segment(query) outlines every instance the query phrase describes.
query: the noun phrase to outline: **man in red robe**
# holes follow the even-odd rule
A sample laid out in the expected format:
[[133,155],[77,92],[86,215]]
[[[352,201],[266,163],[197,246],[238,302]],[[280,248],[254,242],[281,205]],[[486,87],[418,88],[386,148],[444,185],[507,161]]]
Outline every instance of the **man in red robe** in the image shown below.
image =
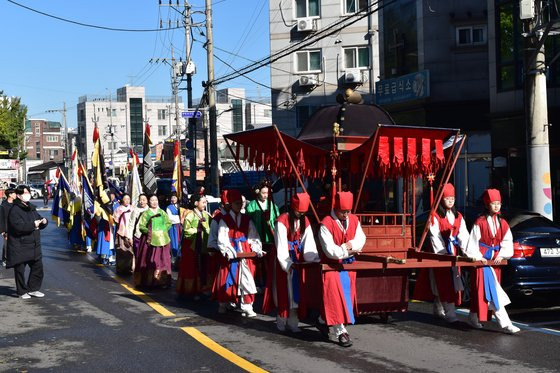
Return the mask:
[[306,316],[307,306],[306,308],[307,288],[305,281],[305,267],[297,264],[307,262],[320,262],[313,233],[309,220],[305,215],[309,207],[311,197],[306,193],[297,193],[292,197],[289,212],[282,214],[276,219],[274,238],[276,246],[275,271],[271,271],[275,276],[265,290],[263,305],[263,313],[268,313],[276,305],[278,313],[276,322],[278,330],[283,331],[299,332],[298,322]]
[[219,303],[219,313],[225,313],[229,304],[239,302],[243,315],[249,317],[257,316],[253,309],[254,298],[257,291],[254,279],[255,266],[252,258],[237,258],[238,253],[254,252],[260,257],[265,254],[257,231],[253,223],[247,215],[241,213],[242,203],[242,194],[236,190],[229,190],[227,194],[227,200],[231,206],[231,211],[223,216],[218,226],[217,246],[223,257],[221,262],[219,271],[216,277],[214,286],[215,296]]
[[487,213],[479,217],[473,225],[465,254],[470,257],[483,262],[485,266],[474,268],[471,274],[471,293],[470,312],[468,321],[471,326],[478,329],[483,327],[480,321],[489,321],[493,312],[500,326],[504,332],[511,334],[517,333],[520,329],[512,324],[505,308],[511,301],[500,285],[501,269],[498,265],[503,259],[509,259],[513,254],[513,238],[508,223],[500,217],[501,197],[499,190],[493,189],[487,189],[482,196],[487,209]]
[[[319,238],[323,253],[322,262],[328,264],[352,264],[355,260],[354,255],[360,253],[365,243],[366,239],[357,216],[352,214],[353,196],[351,192],[338,192],[335,196],[334,210],[322,220],[319,234]],[[344,347],[350,347],[352,343],[344,324],[354,324],[357,307],[355,283],[356,279],[356,272],[345,270],[323,271],[323,303],[322,316],[317,325],[324,335],[327,330],[321,324],[332,327],[339,344]]]

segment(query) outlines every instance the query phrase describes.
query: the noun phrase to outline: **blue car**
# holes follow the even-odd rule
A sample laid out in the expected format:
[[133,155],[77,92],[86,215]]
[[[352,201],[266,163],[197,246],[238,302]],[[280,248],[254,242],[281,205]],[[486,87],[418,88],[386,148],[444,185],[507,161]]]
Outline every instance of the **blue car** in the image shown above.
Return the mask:
[[522,211],[504,215],[510,224],[514,242],[514,254],[502,271],[502,286],[514,303],[521,301],[533,300],[539,302],[552,303],[560,292],[560,227],[541,215],[533,212]]

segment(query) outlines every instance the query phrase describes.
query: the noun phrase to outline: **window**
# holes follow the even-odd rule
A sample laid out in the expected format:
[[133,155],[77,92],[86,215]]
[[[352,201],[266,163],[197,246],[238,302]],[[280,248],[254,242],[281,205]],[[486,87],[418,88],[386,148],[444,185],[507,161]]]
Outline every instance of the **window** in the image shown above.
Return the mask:
[[344,13],[346,14],[350,14],[355,13],[363,9],[368,7],[368,0],[343,0],[344,8]]
[[[107,117],[115,117],[118,115],[116,114],[117,110],[115,109],[113,109],[107,108],[106,113],[107,113]],[[112,112],[112,116],[111,114]]]
[[369,47],[352,47],[350,48],[344,48],[344,69],[355,68],[369,68]]
[[137,146],[141,147],[143,144],[143,135],[144,137],[143,128],[144,128],[143,121],[143,113],[142,111],[143,107],[141,98],[129,98],[130,135],[132,146]]
[[468,27],[457,27],[456,32],[456,40],[457,46],[466,46],[481,45],[486,44],[486,26],[470,26]]
[[47,136],[46,139],[47,142],[55,143],[58,142],[58,136]]
[[36,154],[36,158],[39,159],[41,158],[41,149],[40,142],[36,142],[35,145]]
[[167,116],[167,110],[165,109],[159,109],[157,110],[158,114],[158,120],[165,120]]
[[40,123],[36,123],[35,126],[35,133],[36,135],[40,135],[41,133],[41,127]]
[[297,124],[297,128],[301,128],[306,124],[309,119],[314,113],[314,112],[320,108],[320,106],[308,105],[297,105],[296,108]]
[[79,109],[78,114],[78,121],[83,121],[87,120],[85,118],[85,109]]
[[319,10],[320,6],[319,4],[319,0],[295,0],[296,18],[313,17],[319,17]]
[[264,117],[269,118],[271,117],[271,114],[272,110],[270,109],[264,109]]
[[311,50],[309,51],[304,51],[296,52],[296,72],[321,72],[321,50]]
[[243,119],[242,100],[240,99],[233,99],[231,100],[232,110],[232,114],[233,132],[236,132],[243,131]]
[[[163,125],[159,125],[161,126],[158,126],[158,136],[167,136],[167,126]],[[159,110],[158,111],[159,113]]]

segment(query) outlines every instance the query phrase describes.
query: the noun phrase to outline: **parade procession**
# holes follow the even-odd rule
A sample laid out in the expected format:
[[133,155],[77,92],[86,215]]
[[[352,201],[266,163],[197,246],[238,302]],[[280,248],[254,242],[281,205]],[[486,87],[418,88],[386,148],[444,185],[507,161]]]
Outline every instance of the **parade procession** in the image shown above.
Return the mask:
[[[91,170],[86,169],[75,152],[68,178],[60,171],[51,213],[56,223],[67,228],[70,248],[98,257],[98,264],[114,268],[117,275],[131,280],[136,288],[144,291],[175,292],[177,299],[215,302],[215,314],[239,313],[241,317],[254,318],[259,314],[274,315],[276,329],[281,333],[299,333],[302,325],[312,325],[322,337],[344,347],[352,347],[351,326],[361,316],[372,316],[386,323],[392,314],[406,312],[411,299],[433,303],[433,316],[451,324],[459,321],[455,308],[460,305],[466,287],[470,295],[470,312],[466,321],[473,329],[480,329],[495,316],[500,330],[510,335],[520,331],[510,320],[505,307],[511,302],[500,285],[500,269],[513,254],[512,236],[507,222],[500,215],[501,199],[500,190],[488,189],[483,194],[485,208],[468,232],[463,216],[455,208],[455,188],[449,181],[466,136],[457,129],[399,126],[381,107],[353,104],[360,96],[348,90],[340,104],[324,109],[321,124],[304,127],[297,139],[281,132],[274,126],[225,135],[225,140],[240,170],[259,170],[265,177],[250,188],[252,195],[244,195],[237,189],[221,190],[219,208],[210,212],[203,186],[184,195],[179,142],[175,143],[172,194],[165,196],[157,193],[152,162],[142,162],[132,150],[125,186],[122,190],[107,182],[103,160],[103,148],[96,128],[93,133],[94,151]],[[284,204],[280,207],[273,199],[271,176],[284,181]],[[429,217],[423,224],[416,221],[419,199],[425,197]],[[145,125],[144,160],[150,159],[150,126]],[[470,284],[464,281],[464,272],[470,272]]]

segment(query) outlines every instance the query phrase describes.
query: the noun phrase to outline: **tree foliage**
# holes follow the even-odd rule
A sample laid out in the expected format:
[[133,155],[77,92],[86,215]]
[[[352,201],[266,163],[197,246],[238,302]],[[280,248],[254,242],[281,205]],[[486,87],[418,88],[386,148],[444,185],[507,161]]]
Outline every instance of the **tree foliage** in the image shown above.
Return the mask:
[[23,149],[23,139],[25,128],[24,122],[27,112],[27,107],[21,103],[21,99],[16,97],[9,97],[2,91],[0,91],[0,149],[11,151],[14,157],[19,154],[21,159],[21,155],[25,154],[25,149]]

